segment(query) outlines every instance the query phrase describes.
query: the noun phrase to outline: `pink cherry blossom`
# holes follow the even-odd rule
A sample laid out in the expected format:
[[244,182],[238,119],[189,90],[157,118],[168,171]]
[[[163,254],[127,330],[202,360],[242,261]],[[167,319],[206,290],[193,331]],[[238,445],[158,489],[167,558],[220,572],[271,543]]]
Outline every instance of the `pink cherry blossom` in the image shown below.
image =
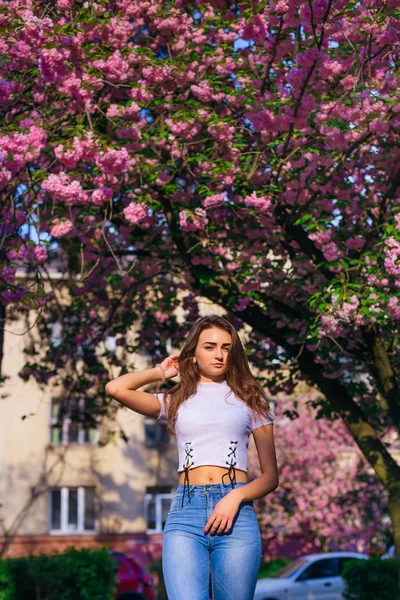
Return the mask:
[[188,141],[196,137],[201,128],[201,124],[193,121],[185,122],[175,122],[171,119],[168,118],[164,120],[174,134],[179,136]]
[[400,241],[391,236],[386,239],[384,251],[386,257],[384,261],[384,265],[388,273],[397,277],[400,277]]
[[121,150],[111,149],[105,152],[100,152],[96,159],[96,165],[105,173],[115,174],[119,174],[128,171],[130,167],[130,159],[129,154],[126,148],[122,148]]
[[41,246],[37,246],[33,249],[33,253],[35,258],[38,263],[42,263],[46,261],[47,259],[47,251],[45,247]]
[[179,212],[180,225],[184,231],[195,231],[202,230],[207,226],[208,220],[205,209],[198,208],[193,212],[186,210]]
[[372,120],[369,126],[370,130],[371,131],[375,133],[382,134],[388,133],[387,132],[389,128],[389,124],[381,119],[377,118]]
[[168,319],[170,315],[167,314],[162,312],[163,311],[156,311],[154,315],[157,321],[158,322],[162,324],[164,322]]
[[67,62],[70,52],[64,48],[54,48],[48,49],[44,48],[41,52],[39,59],[39,68],[44,80],[55,82],[58,81],[67,75],[68,71]]
[[80,182],[76,180],[71,181],[71,178],[62,171],[59,176],[52,174],[42,184],[43,189],[58,201],[69,203],[81,203],[86,201],[86,197],[82,189]]
[[62,221],[56,220],[50,230],[50,235],[51,235],[56,238],[58,238],[63,237],[67,235],[72,231],[73,227],[73,226],[72,222],[68,219]]
[[126,219],[129,222],[136,225],[140,224],[146,219],[148,210],[146,205],[142,203],[131,202],[123,211]]
[[0,189],[3,189],[7,185],[11,178],[12,174],[9,170],[5,169],[0,169]]
[[257,43],[262,41],[266,38],[267,27],[266,20],[263,16],[259,15],[255,15],[252,21],[250,22],[243,20],[241,28],[239,34],[242,39],[247,40],[252,40]]
[[95,190],[92,192],[91,199],[92,203],[96,205],[101,206],[106,202],[108,202],[112,197],[113,193],[111,188],[103,187],[103,188]]
[[226,194],[223,193],[219,194],[213,194],[209,196],[206,197],[202,202],[203,207],[207,209],[208,208],[213,208],[217,206],[220,206],[225,200],[225,195]]
[[125,59],[123,58],[119,49],[118,49],[106,60],[102,59],[94,61],[93,64],[96,68],[103,72],[105,77],[112,82],[121,82],[126,80],[128,76],[129,69],[129,65]]
[[365,240],[361,238],[352,238],[348,240],[347,239],[346,245],[349,249],[353,249],[357,250],[361,248],[365,245]]
[[345,90],[352,90],[355,85],[357,81],[357,80],[354,76],[350,75],[346,75],[345,77],[340,80],[340,84],[342,85]]

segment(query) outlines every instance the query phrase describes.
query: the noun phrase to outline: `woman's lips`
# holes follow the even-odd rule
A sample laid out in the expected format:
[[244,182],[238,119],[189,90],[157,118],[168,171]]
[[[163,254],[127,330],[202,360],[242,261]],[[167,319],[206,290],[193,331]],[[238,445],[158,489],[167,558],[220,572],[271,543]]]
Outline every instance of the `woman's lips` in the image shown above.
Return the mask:
[[220,367],[220,368],[223,367],[223,364],[214,364],[211,366]]

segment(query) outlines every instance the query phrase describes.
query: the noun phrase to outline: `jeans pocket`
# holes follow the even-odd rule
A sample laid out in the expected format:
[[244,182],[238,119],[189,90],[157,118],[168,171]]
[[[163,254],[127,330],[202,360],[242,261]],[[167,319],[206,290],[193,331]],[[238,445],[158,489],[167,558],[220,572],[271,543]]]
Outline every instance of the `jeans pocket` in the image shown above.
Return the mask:
[[168,514],[174,514],[180,512],[186,508],[189,503],[191,498],[186,491],[183,502],[182,501],[183,497],[183,493],[176,494],[172,500]]

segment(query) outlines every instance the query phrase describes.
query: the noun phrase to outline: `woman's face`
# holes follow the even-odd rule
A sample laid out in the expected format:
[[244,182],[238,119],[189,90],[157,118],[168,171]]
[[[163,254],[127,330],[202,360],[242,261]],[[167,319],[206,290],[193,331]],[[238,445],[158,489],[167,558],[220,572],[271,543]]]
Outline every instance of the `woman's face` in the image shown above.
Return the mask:
[[225,379],[225,374],[228,368],[228,356],[231,343],[231,334],[224,330],[214,327],[202,331],[199,337],[195,351],[195,355],[200,372],[200,381],[219,381]]

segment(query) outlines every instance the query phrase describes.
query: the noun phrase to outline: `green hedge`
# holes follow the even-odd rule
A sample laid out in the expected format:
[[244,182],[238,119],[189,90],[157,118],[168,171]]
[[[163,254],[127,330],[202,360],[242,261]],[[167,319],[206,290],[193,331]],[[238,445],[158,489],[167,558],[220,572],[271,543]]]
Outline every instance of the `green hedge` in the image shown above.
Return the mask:
[[115,560],[107,549],[93,551],[85,549],[79,550],[72,548],[60,555],[43,555],[24,558],[0,560],[0,600],[113,600],[117,578],[118,567]]
[[266,562],[262,562],[259,570],[258,579],[268,577],[273,577],[284,567],[289,563],[293,561],[287,557],[277,557],[279,558],[272,559]]
[[400,600],[400,594],[398,580],[399,573],[397,561],[393,559],[383,559],[376,557],[365,560],[356,560],[345,563],[342,575],[346,585],[346,589],[343,593],[344,600]]

